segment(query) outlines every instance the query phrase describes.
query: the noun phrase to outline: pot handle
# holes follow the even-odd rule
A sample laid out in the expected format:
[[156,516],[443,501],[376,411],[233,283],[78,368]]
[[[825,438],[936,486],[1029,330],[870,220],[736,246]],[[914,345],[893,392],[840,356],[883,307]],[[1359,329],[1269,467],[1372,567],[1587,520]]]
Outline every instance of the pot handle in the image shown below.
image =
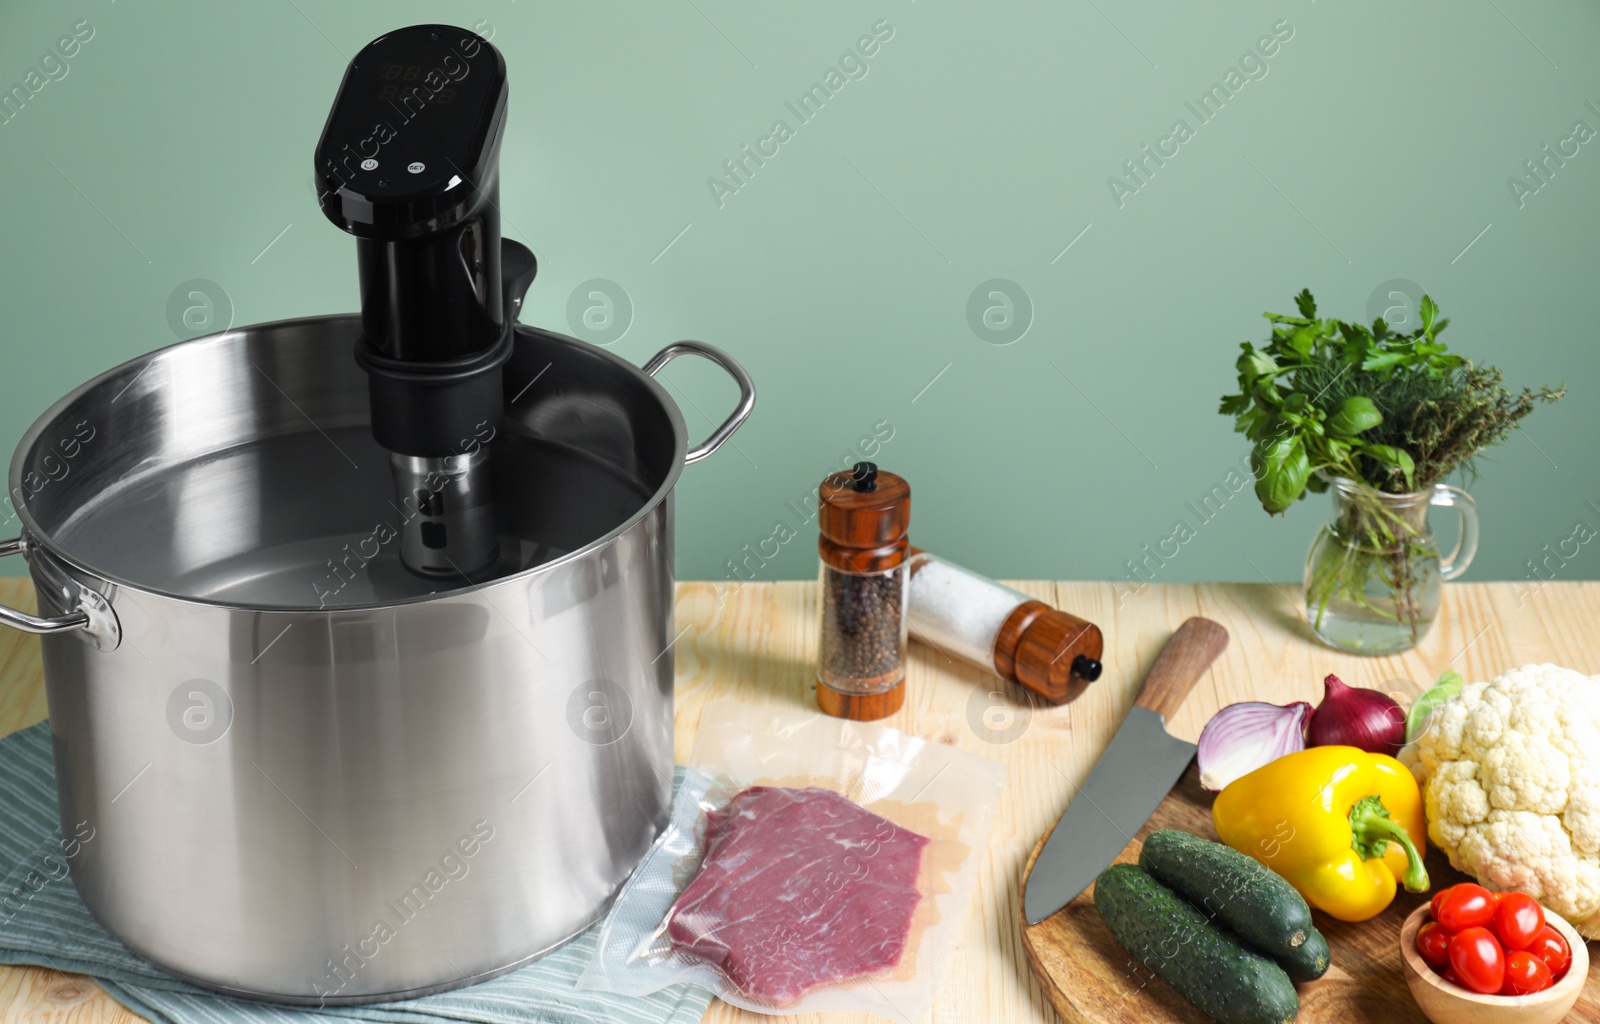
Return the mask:
[[740,364],[720,349],[698,341],[685,340],[672,343],[661,350],[644,365],[643,371],[653,377],[669,362],[681,355],[691,354],[703,357],[718,365],[733,378],[740,391],[739,402],[735,409],[706,440],[687,450],[685,464],[692,464],[716,452],[748,418],[754,406],[756,395],[752,380]]
[[[43,617],[29,614],[0,604],[0,625],[5,625],[29,633],[42,635],[88,628],[91,621],[88,611],[82,608],[61,616]],[[21,536],[13,539],[0,542],[0,557],[24,553],[24,542]]]

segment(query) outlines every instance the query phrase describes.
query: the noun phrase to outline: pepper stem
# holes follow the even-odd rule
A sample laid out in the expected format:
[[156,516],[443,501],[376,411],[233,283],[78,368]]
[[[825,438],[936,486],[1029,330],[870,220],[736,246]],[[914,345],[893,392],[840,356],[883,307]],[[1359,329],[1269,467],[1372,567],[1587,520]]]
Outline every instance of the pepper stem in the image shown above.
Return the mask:
[[1430,882],[1422,857],[1406,830],[1393,821],[1379,795],[1370,795],[1361,799],[1352,807],[1349,817],[1353,838],[1352,847],[1365,861],[1385,856],[1388,843],[1392,841],[1402,845],[1407,857],[1407,869],[1401,881],[1409,892],[1423,892],[1429,888]]

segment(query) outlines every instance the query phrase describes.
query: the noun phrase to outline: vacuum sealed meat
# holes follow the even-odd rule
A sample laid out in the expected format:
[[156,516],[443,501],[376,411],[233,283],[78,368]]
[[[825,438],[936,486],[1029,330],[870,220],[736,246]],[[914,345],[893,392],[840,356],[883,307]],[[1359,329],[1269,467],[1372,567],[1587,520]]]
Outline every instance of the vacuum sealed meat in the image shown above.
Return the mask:
[[717,967],[747,996],[777,1006],[790,1005],[812,988],[882,971],[899,963],[921,895],[917,887],[922,851],[930,840],[866,810],[831,790],[756,786],[740,792],[722,808],[709,814],[704,858],[698,873],[669,910],[667,934],[677,949]]
[[709,990],[732,1005],[763,1014],[861,1012],[898,1020],[926,1018],[950,953],[962,931],[978,866],[984,857],[1002,774],[999,764],[945,742],[929,741],[882,725],[796,711],[715,702],[705,708],[668,822],[597,927],[594,951],[577,987],[634,997],[685,983]]

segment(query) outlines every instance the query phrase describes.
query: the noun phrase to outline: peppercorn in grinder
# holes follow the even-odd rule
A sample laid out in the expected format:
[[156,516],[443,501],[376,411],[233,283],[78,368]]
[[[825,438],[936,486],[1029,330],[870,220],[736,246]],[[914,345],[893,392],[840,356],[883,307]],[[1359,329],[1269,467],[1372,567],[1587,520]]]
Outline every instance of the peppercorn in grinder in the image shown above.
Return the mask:
[[818,491],[822,598],[817,691],[818,708],[836,717],[868,721],[890,715],[903,704],[907,631],[905,598],[909,544],[910,486],[904,478],[861,461],[848,472],[833,473],[823,481]]
[[331,222],[357,238],[362,331],[354,356],[368,375],[373,437],[389,454],[401,519],[400,554],[405,567],[424,577],[465,577],[493,565],[498,555],[488,462],[503,414],[502,371],[511,354],[514,316],[537,269],[530,249],[500,236],[498,163],[508,95],[505,61],[488,41],[470,31],[443,25],[419,25],[388,33],[365,46],[349,64],[316,150],[315,167],[320,206]]

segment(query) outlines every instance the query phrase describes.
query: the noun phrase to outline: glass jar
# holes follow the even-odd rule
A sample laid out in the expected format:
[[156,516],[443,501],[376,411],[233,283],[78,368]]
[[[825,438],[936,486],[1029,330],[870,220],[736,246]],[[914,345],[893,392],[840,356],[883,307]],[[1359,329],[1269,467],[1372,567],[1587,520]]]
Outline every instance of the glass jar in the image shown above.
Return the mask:
[[910,487],[904,479],[866,462],[826,478],[819,489],[819,540],[821,600],[817,698],[820,709],[833,716],[860,720],[880,719],[899,709],[904,699],[904,658],[907,639],[906,600]]
[[[1479,528],[1476,504],[1466,491],[1441,483],[1428,490],[1401,494],[1385,493],[1346,478],[1332,480],[1333,514],[1315,536],[1307,556],[1304,580],[1307,619],[1317,636],[1332,647],[1351,653],[1381,655],[1409,649],[1425,637],[1439,613],[1442,583],[1463,574],[1477,551]],[[1433,506],[1455,507],[1462,515],[1458,540],[1448,556],[1442,556],[1427,516]]]
[[1097,626],[924,550],[912,548],[907,608],[911,635],[944,653],[983,667],[1055,704],[1067,701],[1100,676],[1103,636]]

